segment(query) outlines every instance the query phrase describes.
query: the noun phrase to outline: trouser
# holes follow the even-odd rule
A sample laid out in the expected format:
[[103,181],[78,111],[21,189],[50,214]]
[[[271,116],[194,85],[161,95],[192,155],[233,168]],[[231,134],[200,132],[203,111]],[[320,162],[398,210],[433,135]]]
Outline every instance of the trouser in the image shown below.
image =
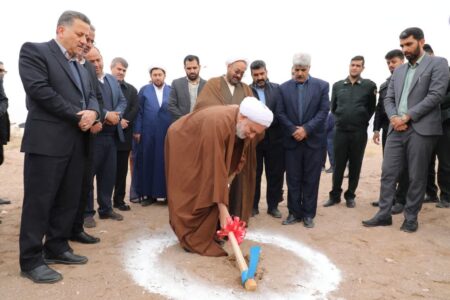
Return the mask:
[[99,214],[106,214],[112,210],[112,196],[116,175],[117,147],[116,137],[113,134],[101,133],[94,139],[93,167],[90,180],[91,188],[88,199],[87,208],[85,214],[87,216],[91,216],[95,214],[93,196],[93,179],[95,175],[97,186],[97,201],[99,206],[98,210]]
[[437,179],[440,190],[440,197],[441,201],[445,201],[450,202],[450,119],[447,119],[443,124],[443,135],[439,139],[437,149],[437,154],[439,163],[438,166],[438,170]]
[[261,181],[263,170],[263,166],[265,166],[266,182],[266,197],[268,208],[268,210],[276,209],[280,200],[282,199],[282,191],[284,180],[285,165],[284,158],[284,149],[281,143],[280,144],[264,145],[266,147],[257,147],[256,152],[257,165],[256,172],[256,183],[254,200],[253,204],[253,208],[257,209],[259,205],[261,190]]
[[398,180],[401,173],[407,163],[408,169],[409,186],[406,198],[406,203],[404,211],[404,216],[407,221],[416,221],[419,212],[421,208],[425,192],[427,180],[427,167],[434,147],[438,139],[438,136],[424,136],[417,134],[410,126],[406,131],[402,132],[393,131],[388,135],[382,169],[380,194],[379,209],[377,216],[381,218],[386,218],[391,215],[391,210]]
[[[86,158],[83,139],[77,137],[72,152],[68,155],[59,157],[26,153],[24,163],[24,195],[19,242],[20,250],[20,266],[22,271],[28,271],[44,264],[43,257],[43,250],[56,255],[64,252],[70,249],[68,241],[75,216],[79,205],[84,165]],[[43,237],[46,238],[43,246]]]
[[95,137],[92,133],[89,137],[89,143],[88,156],[86,159],[82,183],[80,199],[78,209],[74,221],[72,228],[72,235],[76,235],[84,231],[84,215],[87,205],[88,200],[90,193],[92,184],[91,180],[93,163],[93,155],[94,149],[93,145]]
[[332,189],[329,194],[330,198],[335,202],[339,202],[341,198],[343,177],[347,163],[348,161],[348,167],[349,171],[348,178],[348,188],[344,195],[346,200],[356,198],[355,192],[359,182],[361,168],[367,141],[367,129],[355,131],[343,131],[336,128],[334,139],[335,168],[334,170],[332,180]]
[[286,177],[288,189],[288,205],[289,213],[294,215],[297,218],[309,217],[314,218],[316,214],[318,193],[321,171],[322,152],[326,149],[314,149],[307,147],[303,142],[293,149],[286,149],[285,155],[286,159]]
[[126,181],[128,170],[129,160],[129,156],[130,152],[128,149],[123,151],[117,151],[117,158],[116,177],[113,200],[114,206],[119,206],[125,204],[124,200],[126,192]]

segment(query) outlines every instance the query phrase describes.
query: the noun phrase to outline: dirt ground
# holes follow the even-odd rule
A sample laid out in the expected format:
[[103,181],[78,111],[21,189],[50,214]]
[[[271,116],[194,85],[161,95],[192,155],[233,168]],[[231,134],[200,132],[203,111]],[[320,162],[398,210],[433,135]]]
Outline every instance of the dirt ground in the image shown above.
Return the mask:
[[[167,299],[171,298],[188,299],[204,299],[201,293],[203,289],[209,293],[211,299],[274,299],[450,299],[450,209],[439,209],[433,204],[424,204],[419,217],[419,231],[411,235],[399,230],[404,216],[398,215],[393,217],[393,226],[380,228],[366,228],[361,225],[361,220],[371,217],[376,210],[369,204],[378,196],[381,158],[381,149],[369,140],[357,195],[356,208],[350,209],[343,204],[324,209],[321,204],[326,200],[331,183],[331,175],[322,173],[315,229],[306,229],[300,224],[281,226],[281,219],[275,219],[266,214],[265,198],[261,200],[260,214],[251,219],[248,230],[249,237],[241,246],[245,254],[251,245],[259,244],[262,248],[256,292],[247,292],[239,285],[239,273],[231,257],[213,258],[204,257],[184,252],[176,243],[168,225],[167,205],[155,205],[144,207],[134,203],[130,212],[124,212],[125,221],[97,220],[97,227],[87,231],[101,238],[101,243],[94,245],[71,244],[75,252],[87,256],[90,261],[84,266],[54,265],[64,276],[63,281],[50,285],[38,285],[19,276],[18,251],[18,239],[23,192],[22,174],[23,157],[18,148],[21,139],[15,138],[6,148],[6,161],[0,168],[0,197],[11,200],[13,204],[0,206],[0,299]],[[287,204],[285,199],[280,205],[283,217],[287,216]],[[322,253],[318,260],[326,263],[313,266],[314,255]],[[258,233],[266,239],[256,239]],[[332,265],[331,269],[326,269],[327,263]],[[334,278],[335,286],[329,281]]]

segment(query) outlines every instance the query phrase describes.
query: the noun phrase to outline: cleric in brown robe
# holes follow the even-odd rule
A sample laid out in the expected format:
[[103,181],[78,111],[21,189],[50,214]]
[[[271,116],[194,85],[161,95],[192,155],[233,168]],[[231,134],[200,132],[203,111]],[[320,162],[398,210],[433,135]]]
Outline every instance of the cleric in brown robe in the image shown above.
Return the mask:
[[227,254],[214,239],[219,219],[221,227],[225,226],[229,204],[229,184],[232,179],[242,168],[246,160],[246,149],[251,141],[257,134],[261,134],[271,123],[273,119],[273,115],[269,109],[254,97],[246,97],[239,107],[235,105],[206,107],[184,116],[170,126],[168,131],[165,144],[166,174],[170,223],[183,248],[187,251],[209,256],[223,256]]
[[[248,63],[243,57],[230,58],[226,63],[227,67],[227,72],[225,75],[208,80],[198,97],[194,110],[213,105],[221,105],[240,104],[243,99],[248,96],[253,96],[252,91],[248,85],[241,82],[243,76],[247,68]],[[235,177],[231,185],[230,192],[230,205],[229,209],[231,214],[239,217],[243,220],[248,223],[252,211],[256,180],[256,143],[264,137],[259,135],[256,141],[252,141],[246,151],[248,151],[248,157],[241,173]]]

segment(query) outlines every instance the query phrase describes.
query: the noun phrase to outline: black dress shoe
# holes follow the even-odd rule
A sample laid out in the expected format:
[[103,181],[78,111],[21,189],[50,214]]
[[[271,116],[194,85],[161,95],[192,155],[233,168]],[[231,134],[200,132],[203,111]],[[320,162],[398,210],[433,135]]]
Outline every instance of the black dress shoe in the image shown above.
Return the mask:
[[276,208],[269,210],[266,212],[273,217],[276,218],[281,218],[282,216],[281,212]]
[[308,217],[304,217],[303,219],[304,227],[309,228],[313,228],[315,225],[313,219],[314,218]]
[[349,198],[351,199],[346,199],[346,206],[349,208],[354,208],[356,206],[355,199],[353,198]]
[[121,211],[129,211],[131,209],[130,206],[124,203],[119,205],[115,205],[112,207],[119,209]]
[[403,224],[401,225],[400,230],[404,231],[405,232],[412,233],[416,231],[417,231],[418,227],[418,222],[416,221],[410,221],[404,220]]
[[392,206],[391,210],[391,214],[393,215],[402,213],[404,209],[404,205],[400,203],[396,203]]
[[362,224],[366,227],[386,226],[388,226],[392,225],[392,218],[391,216],[387,217],[389,218],[381,219],[376,216],[371,219],[363,221],[362,220]]
[[450,208],[450,203],[449,201],[443,200],[441,198],[440,203],[439,201],[436,205],[436,207],[441,208]]
[[141,197],[137,197],[137,198],[130,199],[130,202],[133,203],[141,203],[141,199],[142,201]]
[[63,278],[61,274],[52,269],[46,265],[41,265],[29,271],[21,271],[21,276],[24,277],[28,278],[34,282],[37,283],[54,283],[59,281]]
[[158,201],[154,198],[147,198],[141,201],[141,205],[144,207],[151,205],[157,202]]
[[52,255],[48,254],[48,253],[44,254],[44,260],[46,264],[69,264],[67,265],[76,264],[86,264],[88,260],[86,256],[77,255],[69,251],[67,251],[57,255]]
[[259,214],[259,209],[257,208],[253,208],[252,211],[252,217],[253,217]]
[[289,214],[287,218],[282,222],[282,225],[289,225],[294,224],[300,222],[301,222],[302,219],[300,218],[296,218],[293,214]]
[[123,220],[123,216],[117,213],[113,210],[112,210],[107,213],[103,214],[100,214],[99,212],[99,218],[102,219],[109,219],[118,221],[122,221]]
[[4,205],[12,203],[10,202],[12,201],[1,199],[0,197],[0,205],[4,204]]
[[81,242],[79,243],[88,244],[94,244],[100,242],[100,238],[92,236],[87,233],[84,231],[74,235],[69,239],[72,241]]
[[439,199],[437,195],[433,195],[425,194],[425,196],[423,202],[424,203],[434,203],[439,202]]
[[323,205],[325,207],[333,206],[334,205],[340,203],[340,201],[336,201],[332,199],[328,199]]

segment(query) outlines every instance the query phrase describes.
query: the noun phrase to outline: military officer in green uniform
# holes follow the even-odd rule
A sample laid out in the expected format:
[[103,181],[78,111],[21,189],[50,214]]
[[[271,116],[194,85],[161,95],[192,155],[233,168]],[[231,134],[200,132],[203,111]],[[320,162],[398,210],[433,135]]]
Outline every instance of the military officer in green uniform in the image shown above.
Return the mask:
[[364,56],[356,56],[351,59],[349,70],[349,76],[345,79],[337,82],[332,86],[331,111],[335,117],[335,133],[334,140],[335,162],[335,168],[332,179],[332,189],[329,194],[329,198],[323,206],[327,207],[341,202],[343,175],[348,162],[349,169],[348,176],[348,188],[344,195],[347,207],[351,208],[355,207],[355,192],[358,185],[364,153],[367,142],[367,128],[370,120],[375,110],[377,88],[375,83],[368,79],[361,78],[361,74],[364,69]]

